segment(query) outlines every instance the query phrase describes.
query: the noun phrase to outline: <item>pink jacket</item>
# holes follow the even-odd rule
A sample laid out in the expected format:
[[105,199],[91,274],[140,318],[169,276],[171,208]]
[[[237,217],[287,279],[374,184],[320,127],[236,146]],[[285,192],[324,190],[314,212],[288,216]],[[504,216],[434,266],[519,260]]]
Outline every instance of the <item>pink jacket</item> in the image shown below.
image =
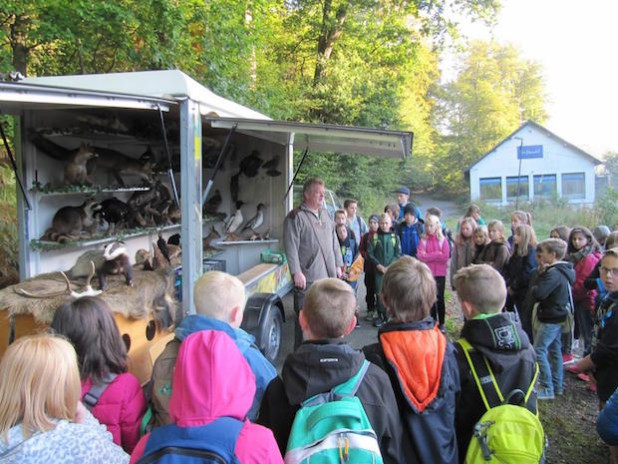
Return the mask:
[[574,264],[574,268],[576,276],[572,288],[572,294],[575,306],[581,305],[588,309],[590,312],[594,312],[596,295],[596,290],[587,290],[584,286],[584,282],[594,269],[601,258],[601,254],[598,252],[593,252],[584,257]]
[[[232,339],[222,331],[204,330],[189,335],[181,344],[173,378],[173,388],[169,406],[171,421],[181,427],[201,426],[223,416],[228,416],[243,420],[246,416],[252,404],[255,392],[255,378],[248,364]],[[284,463],[272,432],[267,428],[246,420],[236,442],[235,455],[242,464]],[[145,435],[139,442],[132,453],[130,462],[135,463],[143,454],[149,435]]]
[[[140,427],[142,418],[147,408],[145,396],[137,378],[133,374],[124,373],[117,376],[102,394],[92,412],[93,416],[102,424],[104,424],[112,435],[114,443],[122,447],[127,453],[131,453],[140,438]],[[82,384],[82,399],[92,386],[91,379],[86,379]]]
[[447,270],[447,264],[449,259],[450,249],[448,241],[446,238],[438,239],[436,235],[428,235],[427,237],[420,240],[417,250],[417,258],[429,267],[434,277],[441,277],[446,276]]

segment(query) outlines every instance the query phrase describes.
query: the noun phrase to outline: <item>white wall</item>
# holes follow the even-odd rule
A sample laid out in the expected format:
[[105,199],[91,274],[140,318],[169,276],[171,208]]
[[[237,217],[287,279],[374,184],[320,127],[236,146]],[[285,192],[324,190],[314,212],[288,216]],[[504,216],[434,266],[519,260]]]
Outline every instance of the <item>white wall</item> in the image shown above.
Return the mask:
[[522,137],[524,146],[543,145],[543,158],[527,159],[521,160],[521,176],[528,176],[529,196],[528,202],[534,200],[534,184],[533,179],[535,175],[556,175],[557,193],[562,196],[562,174],[577,173],[583,172],[585,176],[585,199],[570,200],[575,204],[592,204],[595,200],[595,165],[590,159],[545,132],[529,125],[524,127],[474,166],[470,169],[470,195],[472,201],[478,201],[480,197],[480,179],[501,177],[502,186],[502,198],[500,204],[507,205],[507,177],[517,177],[520,167],[517,150],[521,143],[516,137]]

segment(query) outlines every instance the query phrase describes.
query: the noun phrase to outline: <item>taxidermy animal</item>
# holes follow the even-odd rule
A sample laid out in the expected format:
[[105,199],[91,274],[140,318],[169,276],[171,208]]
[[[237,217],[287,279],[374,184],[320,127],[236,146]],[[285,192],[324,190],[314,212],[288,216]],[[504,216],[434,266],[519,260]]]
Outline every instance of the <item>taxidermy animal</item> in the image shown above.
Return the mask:
[[84,229],[91,228],[94,223],[93,214],[102,207],[93,199],[89,199],[79,206],[66,206],[59,209],[55,214],[52,221],[52,227],[46,231],[42,238],[63,243],[80,238]]
[[139,212],[136,211],[128,205],[115,197],[112,197],[101,202],[101,209],[100,213],[107,222],[114,225],[114,231],[119,227],[134,228],[146,226],[146,222]]
[[244,203],[241,201],[236,201],[236,212],[229,217],[226,221],[224,225],[224,229],[226,234],[231,234],[235,232],[240,226],[243,222],[243,218],[241,208]]
[[270,160],[266,162],[262,165],[262,168],[266,170],[266,174],[271,177],[276,177],[282,174],[281,173],[281,172],[277,170],[277,167],[279,163],[280,157],[281,156],[277,155]]
[[160,231],[158,235],[157,246],[162,254],[169,264],[171,264],[171,262],[167,245],[167,242],[163,238],[161,233]]
[[139,160],[132,158],[114,150],[103,148],[97,148],[96,150],[99,155],[97,159],[88,162],[88,172],[94,174],[98,168],[110,171],[120,186],[126,186],[120,174],[127,175],[133,175],[138,177],[144,181],[150,183],[152,178],[155,163],[151,152],[147,151]]
[[64,180],[65,184],[76,185],[93,185],[87,178],[88,174],[87,165],[88,161],[92,159],[96,159],[98,155],[94,152],[90,146],[82,144],[78,150],[70,157],[69,161],[64,168]]
[[220,191],[216,189],[212,197],[207,200],[204,205],[203,212],[206,214],[216,214],[222,202],[222,197]]
[[238,201],[239,187],[239,179],[241,172],[239,171],[238,173],[230,177],[230,190],[232,201],[236,202]]
[[181,243],[181,235],[178,233],[171,235],[168,237],[167,244],[175,245],[180,247]]
[[31,293],[22,288],[14,287],[14,291],[20,295],[32,298],[40,298],[42,299],[53,298],[67,294],[69,297],[77,299],[86,296],[97,296],[101,294],[103,290],[94,290],[91,285],[91,280],[95,273],[95,265],[93,261],[90,261],[90,269],[83,291],[78,292],[73,289],[70,281],[64,272],[60,270],[60,273],[64,280],[67,286],[66,290],[44,294],[37,294]]
[[259,151],[253,150],[250,155],[247,156],[242,159],[239,166],[242,173],[249,178],[256,177],[259,169],[263,162],[263,161],[260,157]]
[[102,290],[106,290],[107,286],[105,277],[108,275],[124,274],[127,286],[133,286],[133,273],[126,247],[124,242],[120,241],[110,243],[106,246],[103,255],[105,260],[98,274],[99,282]]
[[257,211],[256,215],[247,222],[243,228],[242,231],[250,230],[255,233],[255,230],[259,228],[263,224],[264,216],[264,212],[265,206],[262,202],[257,205]]

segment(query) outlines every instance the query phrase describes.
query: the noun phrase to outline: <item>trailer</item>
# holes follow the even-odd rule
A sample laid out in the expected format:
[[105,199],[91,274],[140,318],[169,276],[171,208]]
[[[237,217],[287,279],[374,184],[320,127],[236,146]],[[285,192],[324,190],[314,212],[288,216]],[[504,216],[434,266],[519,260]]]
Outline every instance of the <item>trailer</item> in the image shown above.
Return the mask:
[[[243,327],[256,336],[257,345],[273,362],[279,351],[282,325],[285,319],[282,297],[292,289],[292,281],[284,255],[280,252],[284,218],[292,207],[293,158],[295,151],[305,154],[309,151],[364,154],[403,158],[411,152],[413,133],[272,120],[259,112],[218,96],[178,70],[28,78],[21,82],[0,82],[0,114],[15,115],[16,174],[22,188],[18,192],[19,256],[20,280],[27,281],[41,275],[69,269],[86,251],[98,249],[119,238],[123,240],[131,258],[141,249],[149,250],[160,234],[165,239],[176,233],[180,233],[182,286],[178,296],[183,314],[193,314],[193,283],[206,269],[220,269],[237,276],[245,283],[248,297]],[[128,202],[137,194],[153,190],[155,183],[169,193],[169,202],[179,209],[180,221],[151,224],[82,237],[60,244],[46,236],[57,212],[64,206],[80,206],[88,198]],[[50,156],[50,152],[74,154],[88,146],[101,160],[97,165],[104,166],[106,157],[121,154],[122,163],[115,169],[88,171],[88,183],[66,186],[74,171],[67,172],[67,163]],[[265,205],[263,223],[252,237],[240,235],[228,241],[222,231],[224,217],[234,213],[238,200],[245,219],[254,215],[259,204]],[[151,333],[138,343],[134,337],[129,353],[135,365],[147,364],[151,346],[165,337],[165,332],[152,336],[152,320],[143,321]],[[29,332],[31,328],[15,327],[15,316],[6,308],[1,313],[0,351],[14,334],[7,334],[11,322],[17,335]],[[219,201],[214,214],[204,214],[204,207],[216,194]],[[156,166],[148,175],[148,182],[135,167]],[[139,378],[143,381],[150,373],[146,368]],[[203,239],[224,235],[209,241],[207,250]],[[153,218],[165,212],[150,211]],[[129,325],[133,317],[124,317]]]

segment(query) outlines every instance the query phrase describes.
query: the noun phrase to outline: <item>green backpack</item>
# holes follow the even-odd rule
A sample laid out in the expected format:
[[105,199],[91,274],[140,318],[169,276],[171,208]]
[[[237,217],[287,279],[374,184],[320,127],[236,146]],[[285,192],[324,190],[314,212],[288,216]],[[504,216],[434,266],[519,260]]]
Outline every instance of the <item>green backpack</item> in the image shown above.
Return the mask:
[[[465,464],[490,463],[499,463],[528,464],[544,462],[546,442],[543,428],[537,416],[525,407],[532,392],[538,375],[538,363],[532,381],[526,393],[518,389],[514,390],[504,397],[499,387],[490,365],[486,358],[482,357],[483,362],[474,363],[469,353],[475,349],[463,338],[458,341],[463,350],[480,394],[487,410],[475,425],[473,436],[468,447],[465,460]],[[517,404],[512,404],[514,399],[518,399]],[[488,397],[496,399],[490,403]]]
[[370,423],[359,399],[355,395],[369,366],[369,362],[365,360],[358,373],[347,381],[335,387],[329,392],[316,395],[304,401],[296,414],[290,433],[285,456],[285,464],[317,462],[321,464],[334,463],[383,463],[377,436]]

